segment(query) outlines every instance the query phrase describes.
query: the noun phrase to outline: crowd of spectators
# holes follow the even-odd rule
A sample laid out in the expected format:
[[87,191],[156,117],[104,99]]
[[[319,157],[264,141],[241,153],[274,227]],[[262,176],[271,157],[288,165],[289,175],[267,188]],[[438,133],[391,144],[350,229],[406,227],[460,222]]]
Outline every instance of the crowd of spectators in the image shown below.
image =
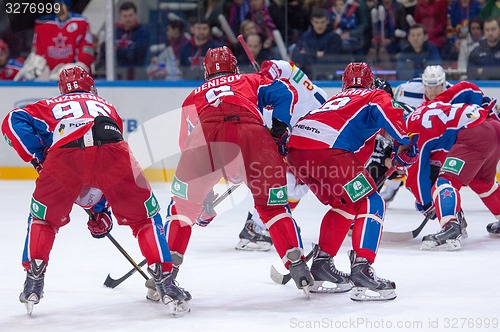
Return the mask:
[[[367,61],[374,71],[385,72],[389,79],[405,80],[420,76],[426,66],[438,64],[455,72],[454,79],[500,79],[500,30],[499,25],[500,11],[497,0],[248,0],[200,0],[198,9],[190,11],[157,9],[167,11],[167,19],[157,39],[150,35],[147,21],[140,22],[138,11],[144,9],[135,1],[118,1],[114,46],[118,79],[141,79],[160,80],[203,79],[203,58],[209,48],[227,45],[236,55],[242,71],[249,72],[253,70],[249,60],[234,36],[242,34],[258,63],[268,59],[285,58],[295,62],[313,79],[339,79],[339,71],[352,61]],[[89,36],[88,30],[77,40],[85,45],[73,45],[76,41],[67,40],[65,50],[72,62],[81,62],[91,69],[96,77],[104,76],[105,45],[95,36]],[[0,74],[20,66],[24,58],[4,60],[6,46],[0,49]],[[70,14],[69,19],[86,21],[82,15]],[[69,18],[51,17],[59,26]],[[53,48],[62,47],[63,39],[59,38]],[[74,54],[67,53],[68,44],[75,50]],[[33,45],[33,51],[49,59]],[[59,0],[70,7],[71,0]],[[13,79],[8,75],[2,74],[0,79]],[[55,68],[50,62],[49,71]]]

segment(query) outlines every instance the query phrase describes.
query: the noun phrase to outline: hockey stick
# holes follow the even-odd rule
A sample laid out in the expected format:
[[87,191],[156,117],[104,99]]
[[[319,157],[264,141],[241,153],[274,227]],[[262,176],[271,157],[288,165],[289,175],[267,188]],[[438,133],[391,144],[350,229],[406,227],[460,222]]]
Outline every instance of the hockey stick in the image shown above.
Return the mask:
[[241,184],[241,183],[237,184],[234,184],[230,187],[216,199],[214,201],[212,205],[212,209],[216,207],[218,205],[227,197],[237,189]]
[[[103,285],[109,288],[114,288],[118,286],[120,284],[127,279],[138,270],[135,267],[121,277],[117,279],[113,279],[109,273]],[[145,265],[147,261],[145,259],[139,263],[138,266],[141,267]]]
[[240,33],[237,38],[241,44],[245,52],[249,59],[252,66],[256,72],[260,71],[260,67],[249,49],[247,44],[244,39],[242,35]]
[[[292,278],[290,273],[288,273],[284,275],[277,271],[278,270],[272,264],[271,267],[270,274],[271,278],[275,283],[284,285],[289,282]],[[314,249],[313,249],[307,254],[306,258],[306,262],[308,262],[314,255]]]
[[431,215],[427,215],[424,219],[419,226],[415,229],[411,231],[403,232],[391,232],[383,231],[382,234],[382,240],[384,240],[390,242],[394,242],[405,241],[413,239],[417,237],[430,219]]
[[[146,261],[144,260],[144,264],[140,265],[138,265],[126,251],[116,240],[109,232],[105,236],[109,239],[122,254],[134,267],[134,271],[137,270],[147,281],[149,278],[141,268],[141,266],[145,264]],[[117,286],[121,281],[119,283],[115,284],[115,280],[111,278],[109,274],[105,281],[104,285],[110,288],[113,288]],[[94,220],[95,216],[93,212],[89,209],[84,209],[90,217]]]
[[[130,277],[133,274],[137,271],[142,272],[143,276],[145,275],[146,280],[148,279],[147,275],[143,274],[141,267],[146,264],[146,258],[138,264],[133,263],[134,268],[121,277],[117,279],[113,279],[109,273],[104,283],[105,287],[114,288]],[[219,204],[227,197],[236,189],[241,185],[237,184],[230,187],[216,199],[214,200],[213,205],[213,209]]]

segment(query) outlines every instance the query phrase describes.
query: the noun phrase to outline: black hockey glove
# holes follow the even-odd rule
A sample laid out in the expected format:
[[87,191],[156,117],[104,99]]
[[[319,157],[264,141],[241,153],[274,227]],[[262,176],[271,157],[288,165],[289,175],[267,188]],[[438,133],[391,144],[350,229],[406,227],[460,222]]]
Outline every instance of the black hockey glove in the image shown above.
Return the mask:
[[273,118],[273,124],[271,129],[270,130],[271,135],[273,138],[278,147],[278,151],[282,156],[286,156],[287,152],[288,152],[287,147],[287,142],[289,137],[288,126],[284,123],[276,118]]
[[219,195],[220,194],[215,194],[215,193],[212,189],[207,195],[207,196],[204,201],[202,207],[202,211],[196,220],[196,224],[202,227],[206,227],[217,215],[216,211],[214,209],[213,204],[215,200]]

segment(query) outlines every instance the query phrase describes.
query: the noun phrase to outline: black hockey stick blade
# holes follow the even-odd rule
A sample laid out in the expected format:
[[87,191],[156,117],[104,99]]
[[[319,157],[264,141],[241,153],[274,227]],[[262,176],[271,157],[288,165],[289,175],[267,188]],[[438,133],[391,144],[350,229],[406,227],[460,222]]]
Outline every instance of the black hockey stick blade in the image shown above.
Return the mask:
[[141,268],[123,248],[114,238],[110,233],[107,233],[106,236],[115,246],[122,254],[134,267],[147,281],[149,278]]
[[[109,273],[103,285],[109,288],[114,288],[116,287],[131,276],[133,274],[138,271],[135,267],[132,269],[120,278],[118,279],[113,279]],[[145,259],[139,263],[138,266],[141,267],[145,265],[146,264],[146,260]]]
[[415,238],[418,236],[425,226],[430,219],[430,216],[426,216],[419,226],[415,229],[411,231],[403,232],[393,232],[383,231],[382,236],[382,240],[384,240],[390,242],[396,242],[407,241]]
[[[271,268],[270,273],[271,278],[275,283],[284,285],[285,284],[289,282],[292,278],[290,273],[284,274],[284,275],[277,271],[277,270],[272,264]],[[306,258],[306,262],[308,262],[314,255],[314,249],[307,254]]]
[[270,275],[273,282],[284,285],[290,281],[291,279],[291,275],[292,274],[288,273],[284,275],[278,272],[274,266],[275,265],[271,265]]

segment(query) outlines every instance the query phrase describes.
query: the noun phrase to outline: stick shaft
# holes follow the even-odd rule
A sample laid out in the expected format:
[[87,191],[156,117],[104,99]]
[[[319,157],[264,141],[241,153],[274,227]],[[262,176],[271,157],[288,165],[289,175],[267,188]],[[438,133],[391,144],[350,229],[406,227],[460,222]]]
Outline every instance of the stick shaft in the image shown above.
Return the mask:
[[237,38],[242,46],[251,63],[253,67],[256,72],[260,71],[260,67],[258,63],[256,61],[254,57],[249,49],[247,44],[244,39],[242,35],[239,35]]
[[[149,278],[141,268],[133,259],[127,252],[116,240],[110,233],[107,233],[106,236],[115,246],[122,254],[134,267],[147,281]],[[91,219],[95,220],[95,216],[93,212],[89,209],[84,209]]]

